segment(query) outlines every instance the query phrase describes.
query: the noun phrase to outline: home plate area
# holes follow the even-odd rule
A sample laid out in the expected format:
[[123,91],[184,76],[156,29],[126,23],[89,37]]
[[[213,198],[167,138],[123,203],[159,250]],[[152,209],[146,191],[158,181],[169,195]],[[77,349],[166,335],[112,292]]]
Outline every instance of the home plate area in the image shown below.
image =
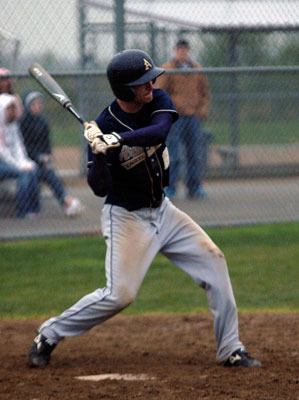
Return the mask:
[[115,380],[134,381],[138,381],[155,380],[155,377],[151,377],[146,374],[127,374],[112,373],[108,374],[92,375],[84,376],[80,376],[75,378],[77,379],[87,381],[98,382],[96,381],[111,380]]
[[270,400],[298,400],[299,384],[298,376],[299,366],[299,322],[298,313],[272,313],[240,313],[240,336],[250,353],[262,361],[262,368],[225,368],[216,363],[216,349],[213,331],[213,319],[209,313],[177,314],[164,314],[139,316],[119,315],[83,335],[64,339],[54,351],[49,365],[42,369],[29,368],[26,363],[28,349],[35,334],[35,330],[44,321],[40,319],[0,320],[1,339],[0,344],[0,399],[7,400],[149,400],[247,400],[251,399]]

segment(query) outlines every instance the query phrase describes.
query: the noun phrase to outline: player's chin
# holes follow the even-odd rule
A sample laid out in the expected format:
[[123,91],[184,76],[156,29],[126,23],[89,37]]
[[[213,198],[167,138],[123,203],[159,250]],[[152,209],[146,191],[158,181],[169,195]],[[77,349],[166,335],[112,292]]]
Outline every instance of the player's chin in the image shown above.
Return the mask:
[[148,103],[152,101],[153,99],[153,93],[152,91],[150,92],[149,93],[144,95],[144,103]]

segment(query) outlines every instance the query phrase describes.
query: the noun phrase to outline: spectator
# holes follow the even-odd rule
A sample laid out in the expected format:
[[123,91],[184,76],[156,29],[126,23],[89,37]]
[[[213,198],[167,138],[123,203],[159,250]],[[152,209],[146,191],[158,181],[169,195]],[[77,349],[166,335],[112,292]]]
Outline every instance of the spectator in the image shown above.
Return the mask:
[[15,96],[16,101],[17,113],[17,118],[18,120],[21,116],[23,112],[23,107],[21,99],[19,95],[15,93],[14,83],[14,79],[12,77],[11,71],[5,68],[0,68],[0,94],[6,93]]
[[53,159],[50,138],[50,132],[48,122],[42,114],[44,107],[43,95],[39,92],[30,92],[25,98],[24,102],[25,110],[20,122],[21,129],[26,149],[30,158],[35,161],[38,166],[38,178],[39,182],[46,183],[50,188],[56,198],[67,216],[71,217],[79,215],[82,211],[82,207],[79,200],[71,196],[66,194],[64,183],[58,175],[53,165]]
[[[203,131],[202,127],[203,121],[207,118],[209,109],[210,97],[209,87],[207,77],[203,74],[164,74],[160,79],[159,84],[159,88],[166,90],[172,99],[179,114],[179,119],[172,127],[168,139],[167,145],[169,150],[171,163],[169,188],[165,191],[170,198],[176,196],[176,187],[180,176],[180,163],[181,159],[180,148],[182,145],[185,149],[186,155],[186,184],[188,192],[188,197],[197,199],[206,197],[206,192],[203,186],[203,180],[205,176],[207,168],[207,154],[208,146],[212,135]],[[188,41],[181,39],[176,43],[174,50],[174,58],[162,65],[164,69],[182,69],[182,71],[193,68],[201,68],[200,64],[193,61],[189,54],[190,48]]]
[[0,97],[0,179],[17,178],[16,209],[16,217],[23,218],[29,215],[35,214],[39,212],[39,194],[37,180],[37,171],[36,164],[28,158],[24,145],[22,141],[17,120],[18,111],[17,110],[17,101],[14,95],[6,94],[1,94]]

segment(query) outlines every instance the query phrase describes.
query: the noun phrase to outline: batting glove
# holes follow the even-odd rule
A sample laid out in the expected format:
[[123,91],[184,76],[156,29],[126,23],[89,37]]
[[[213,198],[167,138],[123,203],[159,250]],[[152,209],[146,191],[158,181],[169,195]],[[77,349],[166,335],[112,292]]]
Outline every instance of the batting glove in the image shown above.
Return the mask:
[[111,132],[110,134],[105,134],[99,138],[105,143],[106,143],[109,148],[114,147],[119,147],[122,143],[123,140],[119,134],[115,132]]
[[91,149],[94,154],[106,154],[107,150],[110,147],[99,138],[95,138],[91,144],[90,142],[90,145]]
[[103,134],[103,133],[100,129],[95,121],[90,121],[92,122],[86,123],[84,125],[84,136],[87,140],[91,146],[93,148],[97,147],[99,143],[99,139],[105,144],[107,145],[107,148],[111,148],[118,147],[121,145],[122,139],[120,135],[115,132],[113,132],[109,134]]
[[99,128],[96,122],[94,121],[90,121],[92,122],[86,122],[84,125],[84,136],[89,143],[91,145],[94,140],[95,139],[103,136],[103,133]]

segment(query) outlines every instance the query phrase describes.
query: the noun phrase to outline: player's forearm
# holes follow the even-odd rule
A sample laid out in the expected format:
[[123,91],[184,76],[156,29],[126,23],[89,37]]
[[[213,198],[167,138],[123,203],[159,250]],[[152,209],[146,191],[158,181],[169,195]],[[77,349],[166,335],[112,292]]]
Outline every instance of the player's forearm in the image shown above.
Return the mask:
[[159,144],[165,142],[168,133],[172,125],[173,119],[170,113],[163,112],[155,114],[153,117],[151,125],[132,131],[125,132],[120,134],[123,140],[123,144],[130,146],[141,146],[141,147],[158,145]]

